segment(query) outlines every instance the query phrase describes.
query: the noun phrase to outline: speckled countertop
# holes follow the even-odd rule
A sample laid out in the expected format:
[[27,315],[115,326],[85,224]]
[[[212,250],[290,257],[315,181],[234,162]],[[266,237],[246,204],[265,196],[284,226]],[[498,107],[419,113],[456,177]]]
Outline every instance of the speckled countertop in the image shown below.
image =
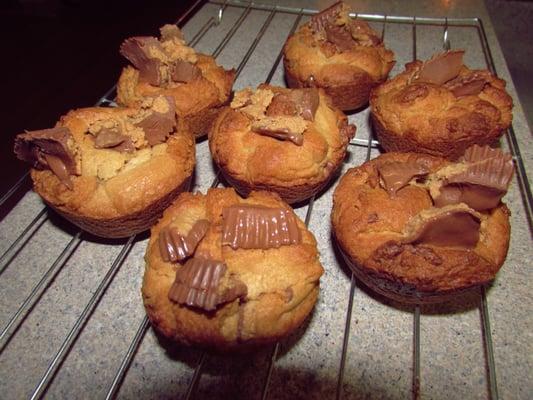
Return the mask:
[[[99,241],[87,236],[73,237],[78,231],[48,210],[24,238],[32,237],[19,251],[11,252],[0,266],[0,330],[4,327],[51,266],[50,284],[9,342],[0,340],[0,399],[29,398],[83,310],[104,279],[109,285],[58,369],[45,393],[48,398],[104,398],[144,316],[140,294],[146,235],[138,237],[127,251],[125,261],[109,274],[114,260],[124,248],[125,241]],[[322,277],[320,299],[312,316],[298,332],[282,343],[273,370],[268,394],[270,398],[335,398],[351,282],[350,272],[334,252],[330,237],[329,217],[334,184],[315,201],[309,227],[316,236],[326,274]],[[355,399],[402,399],[412,397],[413,361],[413,308],[390,303],[359,285],[355,289],[341,396]],[[512,233],[510,250],[505,265],[487,294],[499,394],[504,399],[525,399],[533,397],[533,327],[531,291],[531,238],[516,178],[505,200],[512,211]],[[479,307],[479,293],[474,293],[453,303],[432,307],[421,307],[421,399],[469,399],[490,397]],[[180,398],[186,391],[202,352],[173,346],[159,337],[149,327],[117,393],[120,398]],[[484,22],[497,71],[508,83],[508,89],[515,100],[514,126],[526,168],[532,166],[531,136],[500,50],[482,1],[429,1],[421,2],[352,0],[351,4],[357,12],[390,15],[447,17],[480,17]],[[272,350],[270,346],[256,353],[236,356],[207,356],[193,398],[260,398]],[[238,89],[264,81],[295,19],[294,15],[276,13],[234,86]],[[237,67],[270,13],[255,10],[250,13],[216,60],[226,67]],[[38,196],[30,191],[0,223],[0,255],[6,250],[44,206]],[[397,63],[391,74],[397,74],[412,56],[412,30],[409,24],[387,24],[385,42],[396,54]],[[486,67],[477,31],[471,28],[450,27],[451,47],[467,48],[466,63],[473,67]],[[210,28],[195,47],[206,54],[212,52],[242,13],[243,8],[227,7],[221,24]],[[424,59],[442,48],[442,26],[419,26],[417,30],[417,54]],[[196,189],[204,191],[212,182],[214,175],[207,144],[205,140],[197,145]],[[183,28],[189,39],[219,10],[217,5],[205,4]],[[357,137],[363,139],[368,135],[368,114],[367,110],[349,117],[358,127]],[[367,155],[364,147],[350,146],[345,168],[362,163]],[[330,1],[283,1],[278,3],[297,7],[322,8]],[[63,267],[52,264],[70,242],[74,251]],[[271,83],[283,85],[282,69],[278,68]],[[301,217],[305,216],[307,205],[296,210]]]

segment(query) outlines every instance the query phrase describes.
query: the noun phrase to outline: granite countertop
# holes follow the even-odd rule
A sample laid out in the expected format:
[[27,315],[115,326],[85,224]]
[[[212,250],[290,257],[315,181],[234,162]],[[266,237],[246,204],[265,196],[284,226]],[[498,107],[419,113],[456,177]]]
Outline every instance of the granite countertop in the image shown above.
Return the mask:
[[[78,240],[77,230],[48,209],[24,238],[30,238],[20,251],[10,252],[7,267],[0,266],[0,326],[2,330],[49,268],[49,285],[10,341],[0,340],[0,397],[10,399],[29,398],[50,363],[103,280],[109,284],[57,372],[45,393],[48,398],[104,398],[128,348],[145,316],[140,295],[147,235],[141,235],[127,248],[124,241],[99,240],[83,235]],[[269,390],[269,398],[334,398],[336,392],[352,275],[335,253],[330,236],[329,216],[335,182],[315,202],[309,226],[317,239],[325,274],[321,280],[321,294],[313,315],[298,332],[282,342],[273,370]],[[350,331],[341,394],[344,398],[401,399],[412,397],[413,361],[413,307],[392,303],[357,284],[354,292]],[[504,399],[526,399],[532,396],[533,343],[532,302],[530,293],[533,276],[528,264],[531,258],[531,236],[516,177],[505,200],[512,211],[512,237],[507,260],[487,295],[499,394]],[[454,302],[421,309],[421,397],[429,399],[489,398],[488,383],[478,293],[473,293]],[[142,340],[118,392],[120,398],[175,398],[184,396],[202,353],[197,350],[173,346],[149,328]],[[354,0],[349,2],[360,13],[412,16],[453,17],[480,17],[483,21],[498,74],[508,82],[508,88],[515,101],[513,123],[526,167],[532,166],[531,136],[496,38],[482,1],[432,1],[419,2]],[[272,347],[254,353],[235,356],[207,355],[195,393],[195,398],[260,398],[270,359]],[[265,80],[295,19],[295,15],[276,13],[236,81],[235,89],[256,85]],[[268,17],[269,11],[252,10],[216,60],[226,68],[237,67]],[[4,252],[45,206],[36,194],[29,192],[0,223],[0,253]],[[397,74],[412,57],[412,31],[410,25],[389,23],[386,28],[385,43],[395,51],[397,63],[391,74]],[[451,47],[467,49],[466,63],[475,68],[486,67],[477,31],[471,28],[449,27]],[[194,48],[210,54],[242,14],[243,8],[227,7],[220,25],[211,27]],[[442,48],[442,26],[418,26],[417,31],[417,55],[423,59]],[[196,190],[206,191],[215,176],[206,140],[197,144]],[[204,4],[184,27],[185,36],[191,39],[218,11],[219,5]],[[344,169],[361,164],[366,158],[366,147],[351,145]],[[357,138],[368,138],[368,109],[349,117],[358,127]],[[283,5],[316,9],[328,5],[331,1],[282,1]],[[62,268],[53,263],[69,243],[74,251]],[[125,261],[109,273],[113,262],[123,249],[127,251]],[[282,68],[278,66],[272,84],[284,85]],[[300,217],[305,218],[307,205],[296,210]],[[378,156],[378,149],[373,149],[370,156]],[[382,23],[371,23],[380,31]]]

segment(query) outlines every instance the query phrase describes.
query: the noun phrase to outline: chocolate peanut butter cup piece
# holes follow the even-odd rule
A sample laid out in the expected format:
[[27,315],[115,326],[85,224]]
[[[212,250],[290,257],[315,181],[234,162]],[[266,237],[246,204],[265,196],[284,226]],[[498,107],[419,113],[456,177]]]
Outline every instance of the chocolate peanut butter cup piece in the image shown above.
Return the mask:
[[169,291],[168,297],[172,301],[180,304],[202,309],[206,311],[212,311],[216,309],[218,305],[234,300],[240,297],[246,296],[247,288],[245,284],[236,279],[230,279],[230,284],[226,287],[220,287],[227,270],[227,266],[221,261],[200,257],[195,257],[190,259],[181,267],[177,270],[175,280]]
[[16,137],[14,150],[18,158],[31,164],[34,168],[41,169],[50,169],[70,190],[73,186],[70,176],[77,174],[76,163],[73,152],[69,149],[68,142],[72,139],[72,135],[69,129],[65,127],[58,127],[49,129],[31,131],[21,134]]
[[172,227],[168,227],[161,230],[158,238],[159,244],[159,248],[162,259],[166,262],[174,262],[181,261],[193,254],[197,246],[204,236],[209,228],[210,224],[208,220],[198,220],[193,226],[189,232],[185,235],[180,234],[176,228]]
[[117,128],[113,129],[106,128],[102,128],[95,138],[95,147],[100,149],[107,148],[121,152],[132,152],[136,149],[130,137],[126,135],[121,134]]
[[357,42],[353,38],[351,33],[346,26],[340,26],[332,24],[326,24],[324,30],[325,28],[326,37],[329,42],[333,44],[341,51],[347,51],[351,49],[355,46]]
[[480,93],[484,88],[487,82],[487,79],[479,74],[474,72],[464,76],[459,76],[449,81],[444,86],[451,91],[456,97],[461,97],[469,95],[476,95]]
[[193,64],[187,61],[177,60],[171,65],[170,70],[171,78],[174,82],[187,83],[199,79],[202,75],[200,68]]
[[272,137],[281,140],[288,140],[296,145],[301,146],[303,143],[303,136],[301,133],[292,131],[288,128],[282,128],[274,129],[265,124],[258,123],[253,125],[252,130],[257,133],[266,136]]
[[228,245],[234,249],[261,249],[278,248],[284,245],[300,244],[301,240],[301,235],[295,217],[290,211],[280,208],[270,208],[262,206],[244,205],[229,206],[223,210],[223,224],[222,245]]
[[167,138],[173,131],[176,125],[175,106],[173,99],[169,97],[165,97],[168,107],[167,111],[162,113],[155,111],[155,110],[145,118],[134,125],[141,128],[144,130],[146,139],[151,146],[165,142]]
[[406,243],[453,247],[474,248],[479,240],[479,235],[480,221],[478,217],[467,211],[463,210],[446,210],[448,211],[436,214],[422,220],[417,228],[409,238],[404,241]]
[[129,60],[139,71],[139,77],[144,80],[153,85],[157,85],[161,84],[161,76],[160,71],[161,61],[153,57],[150,53],[150,47],[162,51],[161,45],[157,39],[153,37],[132,37],[123,42],[120,48],[120,54]]
[[303,89],[294,89],[287,93],[279,93],[275,95],[267,109],[266,114],[268,116],[277,116],[281,115],[292,116],[299,116],[308,121],[313,121],[317,109],[319,104],[319,96],[317,88],[305,88]]
[[514,172],[514,165],[510,154],[506,154],[498,149],[493,149],[488,146],[473,146],[468,149],[463,158],[466,168],[458,173],[445,177],[443,185],[439,189],[439,195],[434,199],[436,206],[441,207],[450,204],[464,203],[476,210],[483,211],[496,207],[506,193]]
[[441,85],[457,77],[459,74],[463,65],[463,60],[464,50],[455,50],[453,51],[449,51],[437,54],[428,61],[424,62],[415,79],[415,81]]
[[313,30],[317,32],[325,28],[329,24],[333,23],[341,11],[343,5],[341,1],[339,1],[315,15],[310,19],[310,25]]
[[416,177],[420,177],[429,174],[429,169],[420,163],[413,160],[414,161],[402,162],[389,162],[378,165],[377,169],[380,176],[383,188],[392,196],[395,196],[400,189],[408,185],[411,180]]

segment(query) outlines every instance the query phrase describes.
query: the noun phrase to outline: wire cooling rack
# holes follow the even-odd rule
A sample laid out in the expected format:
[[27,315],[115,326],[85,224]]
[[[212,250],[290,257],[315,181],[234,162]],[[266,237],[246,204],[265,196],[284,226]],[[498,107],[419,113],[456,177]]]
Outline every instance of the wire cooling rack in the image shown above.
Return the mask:
[[[507,373],[515,353],[497,364],[490,321],[495,312],[501,317],[501,309],[488,307],[486,287],[457,303],[442,307],[403,306],[391,303],[367,291],[335,256],[327,228],[333,187],[296,211],[317,236],[327,274],[322,280],[322,295],[311,321],[292,337],[254,354],[225,356],[175,347],[155,335],[143,312],[138,292],[146,236],[136,234],[125,241],[99,241],[56,217],[33,193],[28,193],[1,223],[0,288],[7,297],[12,292],[16,299],[0,308],[0,390],[6,398],[68,397],[72,398],[161,397],[282,398],[308,397],[315,398],[499,398],[499,388],[525,398],[532,385],[520,375]],[[286,37],[316,10],[233,1],[197,1],[177,23],[180,27],[187,18],[193,17],[184,27],[190,45],[215,57],[225,66],[236,66],[236,88],[267,82],[282,85],[281,49]],[[496,73],[482,21],[477,19],[408,17],[364,14],[351,16],[369,21],[396,53],[397,59],[406,62],[452,46],[464,48],[475,67],[485,67]],[[532,228],[532,198],[515,131],[511,126],[502,145],[511,151],[517,169],[514,198],[520,199],[510,205],[522,218],[516,223]],[[378,155],[378,144],[368,126],[368,110],[349,117],[358,127],[357,137],[351,142],[348,166],[357,165]],[[198,161],[195,191],[220,185],[205,141],[197,144]],[[73,299],[68,293],[81,293],[72,309],[65,300],[58,305],[49,299],[51,292],[58,292],[60,298]],[[0,207],[21,188],[28,178],[27,173],[0,200]],[[440,331],[449,329],[472,340],[454,346],[455,342]],[[95,105],[114,106],[115,88],[111,88]],[[90,285],[83,285],[84,277],[68,271],[83,263]],[[21,284],[33,271],[22,272],[28,263],[34,263],[40,275]],[[100,330],[117,340],[109,342],[97,335]],[[136,305],[134,312],[119,304],[121,300]],[[106,316],[112,330],[105,330],[101,325]],[[504,374],[506,384],[499,386],[497,376]],[[53,312],[62,309],[68,323]],[[55,253],[41,249],[54,243]],[[455,382],[454,370],[460,371],[461,381]],[[391,342],[400,342],[398,352],[385,352],[397,348]],[[126,282],[117,283],[123,271],[126,275]],[[397,40],[403,45],[395,47],[388,42]],[[508,340],[523,341],[517,334]],[[442,368],[444,372],[431,373],[436,368]],[[135,281],[135,286],[127,282],[128,277]],[[117,286],[120,295],[112,295]],[[520,353],[519,344],[512,351]],[[41,330],[47,334],[34,336]],[[443,346],[434,345],[442,340]]]

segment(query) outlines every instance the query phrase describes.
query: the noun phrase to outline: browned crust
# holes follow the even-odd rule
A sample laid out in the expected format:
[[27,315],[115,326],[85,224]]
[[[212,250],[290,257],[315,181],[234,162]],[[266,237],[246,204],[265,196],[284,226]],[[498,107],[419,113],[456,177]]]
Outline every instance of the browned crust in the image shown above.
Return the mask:
[[[399,243],[403,228],[411,218],[423,210],[432,207],[432,201],[426,190],[413,185],[399,191],[397,197],[393,199],[379,186],[376,166],[386,161],[404,162],[409,159],[423,159],[431,166],[430,170],[434,171],[447,164],[444,159],[421,154],[407,153],[387,153],[359,167],[351,169],[343,176],[335,191],[331,216],[334,235],[347,262],[359,279],[372,289],[397,301],[419,303],[439,302],[450,299],[464,291],[491,282],[505,260],[510,238],[509,210],[503,203],[489,213],[483,213],[480,240],[473,250],[423,245],[401,245],[401,252],[381,250],[389,243]],[[441,261],[433,262],[437,258]]]
[[[406,65],[406,71],[372,90],[370,100],[373,126],[382,147],[387,151],[420,152],[452,159],[456,159],[463,154],[465,149],[475,144],[482,145],[495,143],[510,125],[512,120],[512,100],[505,90],[505,82],[493,76],[487,71],[476,71],[476,73],[484,77],[488,83],[480,94],[457,98],[446,88],[426,83],[416,84],[426,93],[419,98],[408,99],[402,95],[406,89],[410,78],[422,65],[420,60]],[[472,72],[464,66],[461,75],[465,75]]]
[[309,84],[309,81],[304,81],[299,79],[297,74],[293,73],[290,69],[284,58],[285,77],[290,88],[321,87],[331,98],[335,106],[344,111],[348,111],[361,108],[368,103],[371,89],[381,83],[373,80],[371,76],[362,70],[358,73],[353,75],[352,82],[341,84],[335,84],[335,82],[313,84]]
[[[317,118],[327,121],[328,129],[312,124],[304,134],[304,142],[302,146],[297,146],[288,141],[281,141],[254,133],[250,129],[249,123],[244,114],[229,107],[222,111],[214,123],[209,135],[209,145],[213,159],[229,183],[237,189],[241,194],[246,195],[253,190],[268,190],[276,192],[286,201],[291,204],[305,200],[317,193],[328,183],[343,162],[350,138],[345,131],[339,128],[347,124],[347,117],[332,105],[331,99],[320,89],[320,104],[317,110]],[[272,90],[287,90],[273,87]]]
[[[218,351],[232,351],[274,342],[289,334],[302,324],[315,306],[319,290],[319,278],[323,272],[318,256],[315,239],[298,218],[298,225],[302,233],[302,244],[283,246],[278,249],[258,250],[233,250],[228,246],[220,247],[223,208],[234,204],[243,202],[271,207],[288,207],[275,193],[253,192],[246,201],[238,197],[233,189],[212,189],[206,195],[184,193],[165,211],[160,221],[152,228],[150,240],[145,257],[146,268],[143,280],[142,295],[147,314],[153,326],[166,337],[183,344],[198,346]],[[175,278],[175,271],[181,265],[164,262],[160,256],[157,238],[161,229],[171,222],[180,229],[188,229],[200,218],[209,219],[211,226],[200,246],[202,252],[207,252],[215,258],[225,260],[227,271],[247,285],[248,291],[246,300],[235,300],[219,307],[216,311],[208,313],[172,302],[168,299],[168,292]]]
[[81,216],[65,210],[48,203],[46,203],[59,214],[82,229],[90,233],[100,237],[111,238],[124,238],[145,231],[155,224],[165,210],[180,193],[188,190],[190,183],[190,176],[174,189],[147,207],[137,212],[119,217],[106,219],[99,219]]
[[199,53],[197,65],[202,70],[203,78],[187,83],[177,84],[171,88],[156,87],[145,82],[140,82],[138,71],[131,66],[124,68],[118,82],[117,89],[117,102],[122,105],[133,106],[139,104],[143,97],[159,95],[172,96],[175,100],[179,127],[186,129],[197,138],[206,135],[214,119],[219,112],[221,107],[227,103],[230,98],[236,70],[225,70],[216,64],[213,58]]

